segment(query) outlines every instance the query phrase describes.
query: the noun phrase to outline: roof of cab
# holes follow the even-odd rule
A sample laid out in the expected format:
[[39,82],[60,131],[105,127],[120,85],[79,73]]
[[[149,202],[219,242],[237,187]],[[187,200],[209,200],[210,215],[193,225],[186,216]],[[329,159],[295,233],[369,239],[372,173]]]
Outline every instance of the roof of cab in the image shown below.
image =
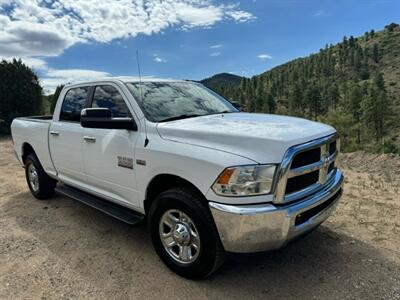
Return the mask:
[[101,82],[110,82],[119,83],[124,82],[122,83],[134,82],[136,83],[141,82],[190,82],[187,80],[180,80],[174,79],[160,78],[146,77],[139,79],[139,77],[138,77],[119,76],[121,77],[111,77],[99,78],[95,80],[88,81],[84,81],[73,83],[69,83],[65,85],[65,87],[69,87],[87,85],[92,85]]

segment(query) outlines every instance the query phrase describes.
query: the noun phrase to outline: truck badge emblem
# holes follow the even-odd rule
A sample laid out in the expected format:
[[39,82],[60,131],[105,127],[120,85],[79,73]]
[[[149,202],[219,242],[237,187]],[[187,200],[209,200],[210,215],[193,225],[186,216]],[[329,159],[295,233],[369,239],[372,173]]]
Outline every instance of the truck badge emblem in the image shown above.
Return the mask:
[[131,169],[133,169],[133,158],[126,157],[122,156],[117,156],[118,162],[118,166],[121,167]]
[[328,155],[324,155],[321,157],[322,163],[322,168],[320,169],[319,180],[320,183],[323,184],[325,183],[327,179],[330,162]]

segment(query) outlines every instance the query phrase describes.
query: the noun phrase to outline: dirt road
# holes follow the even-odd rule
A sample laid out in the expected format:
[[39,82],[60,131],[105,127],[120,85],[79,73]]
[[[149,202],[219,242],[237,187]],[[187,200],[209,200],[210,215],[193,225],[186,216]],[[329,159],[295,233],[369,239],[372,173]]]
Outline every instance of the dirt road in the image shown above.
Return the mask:
[[358,153],[341,156],[346,176],[345,193],[335,214],[321,227],[303,239],[291,244],[282,250],[228,261],[219,272],[207,280],[196,282],[183,279],[170,272],[160,261],[153,250],[145,226],[131,227],[70,199],[59,196],[49,201],[34,200],[26,186],[23,169],[17,163],[9,140],[2,140],[0,147],[0,299],[57,298],[130,299],[250,299],[254,298],[271,299],[282,298],[313,299],[400,299],[400,159],[388,156],[369,155]]

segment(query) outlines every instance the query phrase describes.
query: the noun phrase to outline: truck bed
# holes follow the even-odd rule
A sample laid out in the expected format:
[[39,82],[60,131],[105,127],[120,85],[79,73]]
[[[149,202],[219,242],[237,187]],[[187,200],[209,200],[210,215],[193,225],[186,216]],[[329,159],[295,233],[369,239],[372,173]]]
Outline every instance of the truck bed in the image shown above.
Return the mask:
[[22,158],[23,150],[26,145],[30,145],[35,151],[45,171],[51,174],[55,174],[55,170],[51,158],[48,139],[50,126],[52,121],[52,116],[34,116],[30,117],[22,117],[14,119],[11,125],[11,130],[16,152],[18,158],[22,163]]

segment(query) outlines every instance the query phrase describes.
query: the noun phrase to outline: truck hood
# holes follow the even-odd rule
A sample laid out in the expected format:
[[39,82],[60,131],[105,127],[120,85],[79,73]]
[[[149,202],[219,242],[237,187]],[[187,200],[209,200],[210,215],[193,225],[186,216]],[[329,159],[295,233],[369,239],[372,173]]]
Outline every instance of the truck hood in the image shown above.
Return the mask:
[[299,118],[277,115],[245,113],[230,113],[226,114],[210,115],[162,123],[158,123],[157,128],[160,135],[163,139],[205,147],[227,152],[248,158],[258,163],[280,163],[284,154],[289,147],[303,143],[335,133],[335,129],[330,126],[315,122]]

